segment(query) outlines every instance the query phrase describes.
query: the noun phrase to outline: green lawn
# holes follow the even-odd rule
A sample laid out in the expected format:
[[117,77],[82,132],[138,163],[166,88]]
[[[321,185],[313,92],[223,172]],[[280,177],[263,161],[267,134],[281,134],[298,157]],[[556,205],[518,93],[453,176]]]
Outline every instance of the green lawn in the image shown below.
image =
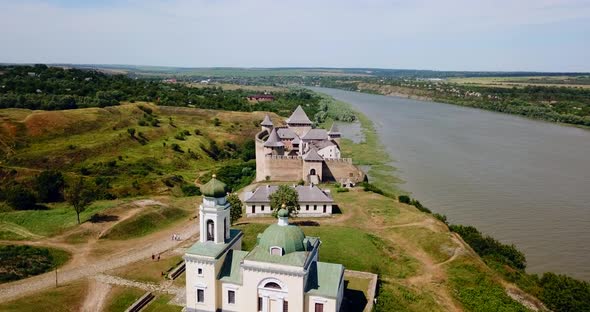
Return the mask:
[[[77,220],[75,211],[65,203],[59,203],[61,204],[51,205],[48,210],[31,210],[6,212],[0,213],[0,233],[6,238],[23,236],[16,234],[10,234],[7,230],[2,231],[4,222],[21,227],[27,231],[37,235],[46,236],[53,236],[77,225]],[[123,201],[119,200],[105,200],[92,203],[85,211],[81,213],[80,218],[82,222],[86,221],[94,214],[119,205]]]
[[[347,269],[377,273],[396,278],[404,278],[415,274],[418,267],[417,262],[410,257],[379,238],[356,228],[323,225],[325,226],[306,226],[302,227],[306,235],[319,237],[322,243],[319,255],[319,260],[325,262],[340,263],[344,265]],[[243,250],[251,250],[256,243],[257,234],[262,232],[269,225],[263,224],[247,224],[236,227],[244,231],[243,246]]]
[[146,291],[136,288],[125,287],[119,286],[115,286],[111,291],[107,300],[104,311],[107,312],[119,312],[124,311],[132,304],[140,298]]
[[452,293],[456,299],[460,301],[467,310],[472,311],[484,312],[491,311],[529,311],[518,303],[510,298],[505,292],[504,288],[497,283],[493,278],[493,273],[480,265],[475,263],[472,259],[463,258],[462,261],[454,261],[448,264],[448,272],[450,284],[453,290]]
[[415,242],[437,262],[442,262],[448,259],[452,256],[455,246],[451,239],[451,233],[434,232],[426,228],[420,227],[400,227],[389,230],[396,234],[400,235],[410,241]]
[[130,218],[120,222],[115,225],[103,236],[101,238],[117,240],[122,240],[144,236],[163,229],[177,221],[188,217],[189,213],[182,209],[171,207],[153,206],[155,207],[149,207],[140,213]]
[[178,312],[182,311],[183,307],[170,304],[169,305],[169,301],[174,298],[167,294],[158,295],[145,309],[141,311],[148,312]]
[[[12,301],[0,303],[0,311],[9,312],[40,312],[38,311],[65,312],[78,311],[86,294],[87,283],[84,281],[80,281],[65,285],[62,285],[57,288],[53,288],[36,294],[32,296],[28,296]],[[114,311],[125,311],[124,310],[111,310]]]
[[142,282],[157,283],[163,282],[166,277],[162,276],[162,272],[166,272],[172,268],[176,267],[178,263],[183,260],[181,256],[173,256],[169,257],[161,258],[160,261],[153,261],[152,259],[148,259],[137,262],[115,270],[109,273],[119,276],[123,278]]

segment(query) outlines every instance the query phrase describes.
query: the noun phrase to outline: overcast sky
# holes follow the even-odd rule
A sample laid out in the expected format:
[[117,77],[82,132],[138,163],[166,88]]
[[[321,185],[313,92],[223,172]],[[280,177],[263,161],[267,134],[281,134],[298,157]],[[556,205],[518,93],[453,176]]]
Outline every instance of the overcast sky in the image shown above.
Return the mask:
[[540,71],[590,71],[590,0],[382,0],[275,0],[248,1],[234,0],[171,0],[167,1],[137,0],[118,1],[110,0],[0,0],[0,62],[155,65],[193,67],[228,66],[239,67],[366,67],[445,70]]

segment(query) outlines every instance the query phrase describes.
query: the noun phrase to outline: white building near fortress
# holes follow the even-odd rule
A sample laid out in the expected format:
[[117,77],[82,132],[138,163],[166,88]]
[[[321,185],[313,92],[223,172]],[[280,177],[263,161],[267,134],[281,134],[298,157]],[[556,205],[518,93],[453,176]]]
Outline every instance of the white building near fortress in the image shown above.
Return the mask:
[[[335,205],[334,201],[329,190],[323,190],[315,185],[312,184],[308,185],[298,185],[291,187],[297,192],[299,205],[297,215],[304,217],[320,217],[331,216]],[[279,188],[275,185],[264,185],[257,188],[252,192],[247,192],[245,195],[244,205],[247,217],[260,216],[268,216],[272,214],[272,210],[270,206],[270,195]]]

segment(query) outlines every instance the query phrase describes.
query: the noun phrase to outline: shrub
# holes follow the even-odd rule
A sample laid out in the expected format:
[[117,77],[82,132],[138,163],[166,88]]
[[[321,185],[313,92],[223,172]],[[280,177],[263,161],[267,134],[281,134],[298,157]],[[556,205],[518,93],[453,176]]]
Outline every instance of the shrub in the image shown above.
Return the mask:
[[36,177],[35,184],[35,188],[40,201],[43,202],[57,202],[63,200],[63,189],[65,185],[64,177],[61,172],[57,171],[50,171],[44,171]]
[[516,249],[515,245],[506,245],[489,236],[485,236],[474,227],[470,226],[456,225],[450,225],[449,229],[454,232],[458,233],[482,258],[485,258],[500,262],[518,270],[524,270],[526,267],[526,259],[523,253]]
[[541,293],[540,298],[547,306],[550,309],[554,311],[590,311],[590,285],[588,282],[577,280],[568,276],[551,273],[544,273],[540,280],[540,284],[543,288]]
[[305,185],[305,181],[302,179],[300,179],[297,184],[301,186]]
[[446,215],[442,214],[434,213],[433,216],[440,221],[448,225],[448,223]]
[[349,189],[347,188],[338,187],[337,189],[336,187],[336,192],[339,193],[345,192],[349,192]]
[[399,197],[398,195],[398,200],[400,203],[409,204],[411,200],[409,196],[405,195],[400,195]]
[[221,120],[220,122],[219,118],[215,117],[213,120],[214,127],[215,125],[216,127],[221,125]]
[[148,107],[146,107],[142,105],[138,105],[138,108],[147,114],[150,115],[152,114],[152,109]]
[[412,199],[410,202],[410,204],[414,206],[419,210],[421,211],[429,214],[432,213],[431,210],[426,207],[423,206],[418,200]]
[[383,191],[374,185],[370,183],[366,182],[363,182],[362,185],[364,189],[364,191],[369,192],[371,192],[382,195],[385,193]]
[[184,195],[187,196],[197,196],[201,195],[201,193],[200,188],[194,185],[190,184],[183,184],[181,187],[181,189]]
[[171,143],[172,150],[176,151],[177,152],[182,153],[184,152],[180,146],[178,144],[174,143],[172,145]]
[[16,185],[6,190],[6,195],[5,195],[7,203],[15,209],[18,210],[23,210],[34,209],[36,202],[36,198],[33,192],[29,189],[25,187],[20,185]]
[[195,135],[201,135],[202,133],[200,129],[195,129],[194,131]]

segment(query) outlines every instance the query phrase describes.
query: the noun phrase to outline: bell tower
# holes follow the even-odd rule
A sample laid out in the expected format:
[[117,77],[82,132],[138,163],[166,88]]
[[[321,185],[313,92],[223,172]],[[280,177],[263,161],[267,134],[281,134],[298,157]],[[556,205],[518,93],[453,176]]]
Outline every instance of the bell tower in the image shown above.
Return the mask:
[[200,236],[200,242],[204,243],[209,242],[217,244],[223,244],[229,241],[230,235],[230,205],[226,198],[226,185],[222,182],[216,179],[216,175],[213,175],[211,180],[201,187],[201,191],[203,195],[203,201],[199,208]]

